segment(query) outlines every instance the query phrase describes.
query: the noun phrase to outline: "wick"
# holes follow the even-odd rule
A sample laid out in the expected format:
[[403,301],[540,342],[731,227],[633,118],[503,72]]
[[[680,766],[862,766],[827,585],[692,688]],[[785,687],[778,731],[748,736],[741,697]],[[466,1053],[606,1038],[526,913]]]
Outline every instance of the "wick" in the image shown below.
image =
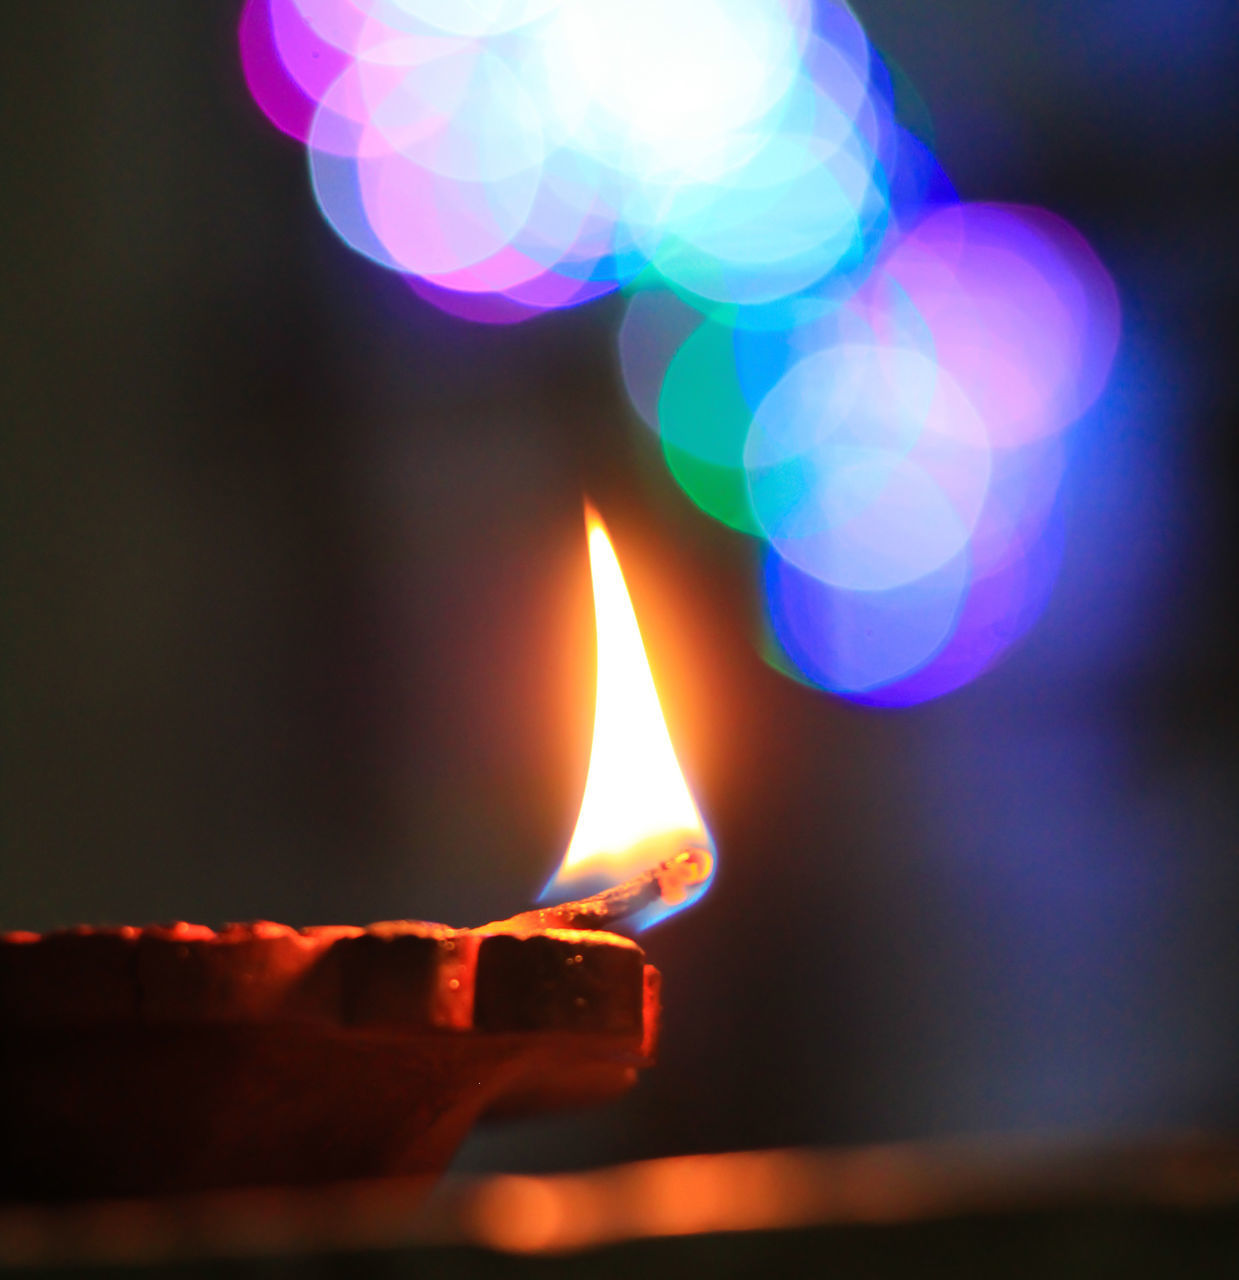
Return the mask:
[[617,923],[659,902],[672,908],[684,902],[692,888],[708,879],[713,869],[713,856],[702,846],[688,846],[656,866],[614,887],[582,899],[544,908],[533,909],[491,924],[484,928],[609,930]]

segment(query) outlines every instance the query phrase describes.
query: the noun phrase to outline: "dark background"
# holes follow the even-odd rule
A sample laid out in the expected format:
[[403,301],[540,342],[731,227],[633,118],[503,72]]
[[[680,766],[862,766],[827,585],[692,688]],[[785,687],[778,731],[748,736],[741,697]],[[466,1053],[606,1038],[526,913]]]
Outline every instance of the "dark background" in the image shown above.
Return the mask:
[[1234,1125],[1239,1118],[1239,673],[1235,650],[1236,310],[1236,12],[1227,0],[861,4],[872,39],[908,73],[935,117],[939,155],[965,197],[1042,203],[1074,221],[1111,268],[1124,301],[1125,338],[1108,394],[1073,434],[1064,574],[1045,620],[1003,667],[943,701],[900,713],[861,710],[789,682],[762,664],[751,547],[693,510],[664,470],[656,443],[627,410],[615,366],[616,300],[506,330],[446,318],[334,238],[312,201],[300,147],[270,127],[243,90],[230,3],[44,2],[11,10],[2,49],[4,502],[8,556],[0,928],[45,928],[75,922],[272,918],[296,924],[415,916],[473,924],[526,906],[560,857],[576,813],[588,755],[594,661],[580,496],[588,490],[612,526],[680,753],[721,851],[711,896],[644,939],[666,979],[663,1061],[620,1105],[480,1134],[463,1152],[464,1167],[565,1167],[662,1153],[1031,1128],[1101,1130]]

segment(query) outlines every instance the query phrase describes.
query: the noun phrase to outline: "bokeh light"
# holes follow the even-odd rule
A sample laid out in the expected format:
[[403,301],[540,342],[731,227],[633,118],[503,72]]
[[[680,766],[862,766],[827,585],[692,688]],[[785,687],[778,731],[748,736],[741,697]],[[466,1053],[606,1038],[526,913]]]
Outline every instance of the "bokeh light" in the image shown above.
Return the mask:
[[351,248],[405,277],[411,290],[445,312],[484,324],[511,324],[624,289],[627,305],[617,344],[625,389],[684,492],[709,516],[762,543],[771,660],[818,686],[865,703],[902,705],[938,696],[976,677],[1027,631],[1048,601],[1062,549],[1056,502],[1064,465],[1063,433],[1101,394],[1119,341],[1119,305],[1113,282],[1082,236],[1045,210],[961,201],[933,154],[930,114],[904,75],[880,58],[846,4],[787,0],[246,0],[239,31],[244,75],[257,103],[277,127],[306,145],[313,191],[326,220]]

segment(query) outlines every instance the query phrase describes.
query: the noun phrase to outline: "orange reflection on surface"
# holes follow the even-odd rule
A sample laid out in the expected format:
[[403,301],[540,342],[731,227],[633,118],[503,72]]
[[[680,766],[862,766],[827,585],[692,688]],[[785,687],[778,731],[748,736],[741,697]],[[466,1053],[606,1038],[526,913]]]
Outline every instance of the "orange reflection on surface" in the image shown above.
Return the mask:
[[481,1189],[466,1216],[478,1240],[492,1248],[515,1253],[559,1252],[581,1247],[610,1234],[607,1227],[607,1211],[598,1187],[585,1177],[550,1178],[503,1176],[489,1180]]
[[810,1219],[816,1202],[803,1158],[790,1151],[680,1157],[642,1162],[590,1174],[497,1178],[480,1189],[467,1214],[473,1236],[482,1244],[509,1252],[563,1253],[619,1240],[762,1229],[794,1225]]

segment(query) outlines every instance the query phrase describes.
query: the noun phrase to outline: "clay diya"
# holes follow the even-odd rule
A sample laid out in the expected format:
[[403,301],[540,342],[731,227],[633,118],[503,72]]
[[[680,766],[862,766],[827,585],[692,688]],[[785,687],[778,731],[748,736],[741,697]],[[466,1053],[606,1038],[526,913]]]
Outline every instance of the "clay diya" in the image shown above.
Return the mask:
[[0,938],[0,1111],[4,1126],[0,1198],[34,1200],[124,1196],[391,1177],[434,1179],[480,1116],[600,1101],[622,1094],[653,1059],[659,1020],[659,976],[635,941],[611,931],[618,922],[642,928],[704,893],[714,868],[708,837],[674,757],[619,566],[601,521],[587,512],[599,647],[594,740],[581,814],[553,888],[612,887],[590,896],[471,930],[406,920],[368,926],[296,929],[263,921],[214,929],[183,923],[162,927],[77,928],[45,934],[11,933]]
[[382,1176],[435,1177],[479,1117],[602,1101],[625,1091],[653,1058],[658,1029],[660,977],[636,942],[600,928],[662,899],[673,900],[709,874],[709,853],[693,849],[609,892],[474,930],[414,921],[297,930],[267,921],[212,929],[184,923],[163,927],[81,928],[41,935],[15,932],[0,938],[0,1094],[7,1112],[6,1161],[0,1171],[0,1195],[12,1200],[137,1195],[253,1185],[317,1183]]

